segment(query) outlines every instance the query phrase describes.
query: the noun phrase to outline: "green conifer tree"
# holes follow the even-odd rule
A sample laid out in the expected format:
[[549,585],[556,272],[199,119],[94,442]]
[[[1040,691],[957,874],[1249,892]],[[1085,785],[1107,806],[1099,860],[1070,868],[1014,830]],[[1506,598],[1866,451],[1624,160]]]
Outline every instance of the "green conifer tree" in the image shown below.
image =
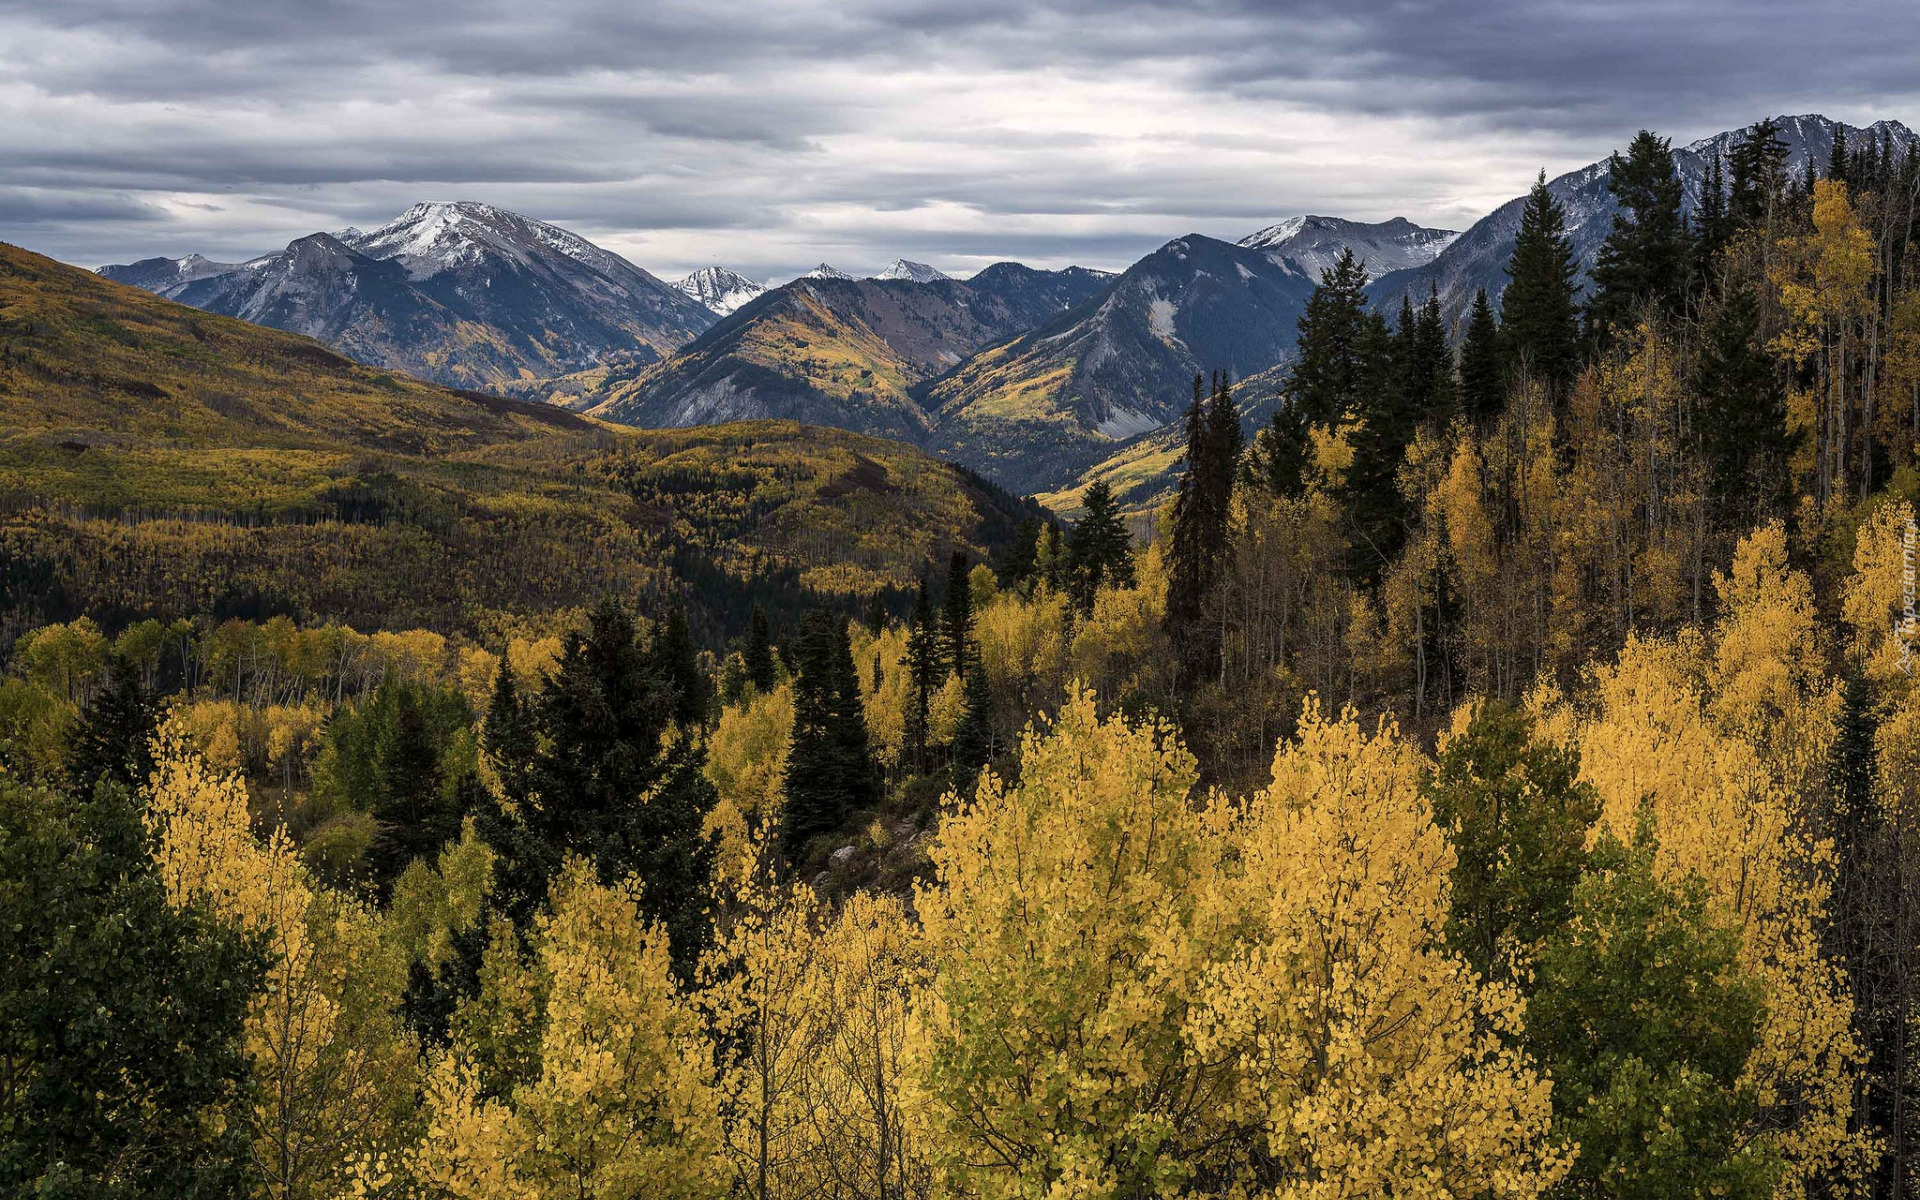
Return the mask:
[[1364,265],[1346,248],[1333,266],[1324,270],[1299,319],[1293,367],[1283,390],[1284,400],[1310,425],[1337,426],[1357,407],[1369,382],[1369,365],[1365,358],[1365,344],[1368,276]]
[[1684,191],[1674,164],[1669,141],[1643,129],[1633,139],[1624,158],[1616,152],[1609,159],[1609,187],[1618,205],[1608,237],[1601,246],[1592,269],[1593,292],[1587,308],[1588,333],[1600,346],[1636,325],[1643,311],[1671,320],[1685,311],[1688,275],[1694,257],[1688,227],[1682,211]]
[[763,693],[771,690],[777,677],[772,639],[767,615],[759,604],[754,604],[751,611],[748,635],[743,655],[747,677],[754,687]]
[[841,829],[852,812],[878,807],[881,782],[871,753],[865,715],[845,622],[831,610],[816,609],[804,618],[798,644],[799,671],[795,680],[794,717],[785,782],[786,803],[780,836],[788,861],[799,863],[812,839]]
[[1484,288],[1476,292],[1461,345],[1459,360],[1459,383],[1460,407],[1464,415],[1477,426],[1484,426],[1503,411],[1506,399],[1504,356],[1500,330]]
[[1104,480],[1097,480],[1088,486],[1083,498],[1083,514],[1066,538],[1069,567],[1069,594],[1083,614],[1091,612],[1097,592],[1102,586],[1131,587],[1134,581],[1134,568],[1130,535],[1120,514],[1109,484]]
[[1547,187],[1543,170],[1528,195],[1512,256],[1506,269],[1510,280],[1501,298],[1501,330],[1510,362],[1519,371],[1546,384],[1556,395],[1563,395],[1578,371],[1580,356],[1576,282],[1578,269],[1565,228],[1564,212]]

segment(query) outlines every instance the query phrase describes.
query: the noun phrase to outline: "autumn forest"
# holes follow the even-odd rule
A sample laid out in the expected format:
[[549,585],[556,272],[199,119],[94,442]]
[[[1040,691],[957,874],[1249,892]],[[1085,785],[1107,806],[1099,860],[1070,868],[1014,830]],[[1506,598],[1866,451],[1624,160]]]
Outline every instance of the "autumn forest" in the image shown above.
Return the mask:
[[1669,141],[1644,131],[1607,163],[1618,212],[1588,273],[1543,174],[1527,201],[1501,293],[1450,310],[1437,288],[1385,298],[1351,249],[1318,276],[1286,371],[1251,382],[1211,369],[1192,379],[1172,498],[1139,507],[1096,478],[1064,515],[905,443],[781,420],[638,431],[529,401],[438,387],[0,246],[0,1191],[15,1197],[260,1197],[266,1200],[829,1200],[1452,1197],[1497,1200],[1905,1200],[1920,1142],[1920,691],[1913,686],[1920,461],[1920,151],[1866,138],[1801,171],[1762,121],[1685,197]]

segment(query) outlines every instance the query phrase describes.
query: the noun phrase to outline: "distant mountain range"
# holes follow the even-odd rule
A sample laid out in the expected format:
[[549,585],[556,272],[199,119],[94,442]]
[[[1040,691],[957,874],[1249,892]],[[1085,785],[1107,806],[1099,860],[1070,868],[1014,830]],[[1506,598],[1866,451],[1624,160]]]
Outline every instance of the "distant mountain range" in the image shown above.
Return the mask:
[[[689,426],[765,416],[890,435],[934,449],[1009,487],[1048,494],[1067,507],[1090,477],[1113,477],[1144,505],[1177,469],[1177,446],[1163,433],[1185,407],[1192,374],[1219,368],[1259,380],[1259,405],[1271,404],[1294,344],[1298,317],[1320,274],[1348,248],[1369,265],[1374,303],[1385,307],[1437,287],[1449,319],[1458,319],[1479,287],[1498,300],[1524,200],[1517,197],[1462,232],[1421,227],[1401,218],[1371,224],[1322,215],[1290,216],[1232,243],[1192,233],[1168,242],[1117,276],[1076,267],[1047,272],[1001,262],[963,281],[904,258],[864,280],[825,264],[776,289],[715,265],[670,284],[560,228],[473,202],[421,205],[371,233],[315,234],[250,263],[219,263],[195,255],[102,268],[102,274],[202,308],[317,337],[348,356],[434,380],[545,400],[612,421],[645,426]],[[1590,266],[1615,213],[1604,160],[1550,181],[1583,270]],[[1779,119],[1793,171],[1826,162],[1835,136],[1913,146],[1916,134],[1896,121],[1855,129],[1815,115]],[[1698,200],[1710,163],[1747,133],[1736,129],[1674,151],[1690,208]]]
[[1103,292],[1111,277],[1081,268],[1042,272],[1013,262],[988,267],[964,282],[941,276],[931,281],[810,275],[766,293],[727,317],[667,361],[640,367],[612,367],[518,389],[612,421],[651,427],[708,424],[722,421],[776,417],[924,441],[932,423],[915,398],[915,387],[957,366],[984,346],[1016,335]]
[[272,254],[240,264],[213,263],[197,256],[104,267],[100,274],[202,309],[317,338],[354,359],[455,386],[496,387],[512,380],[564,374],[618,357],[653,362],[712,325],[716,313],[682,291],[564,229],[484,204],[458,202],[418,205],[377,230],[311,234]]

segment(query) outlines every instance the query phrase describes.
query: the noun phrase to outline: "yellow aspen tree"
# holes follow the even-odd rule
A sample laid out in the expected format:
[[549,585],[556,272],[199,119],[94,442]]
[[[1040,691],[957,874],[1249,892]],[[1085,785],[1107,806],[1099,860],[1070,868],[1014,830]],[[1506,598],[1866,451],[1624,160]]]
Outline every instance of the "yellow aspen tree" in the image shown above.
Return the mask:
[[1189,802],[1196,767],[1164,723],[1098,719],[1091,692],[1075,694],[1050,728],[1024,734],[1017,785],[988,772],[970,803],[958,801],[929,850],[936,878],[915,891],[933,984],[917,1012],[913,1051],[934,1163],[950,1191],[987,1198],[1098,1198],[1169,1193],[1196,1175],[1194,1160],[1216,1141],[1216,1115],[1227,1081],[1221,1064],[1198,1061],[1182,1034],[1187,1011],[1217,936],[1194,924],[1208,849],[1199,815]]
[[827,1018],[814,988],[818,937],[815,897],[803,883],[784,888],[772,879],[778,849],[764,835],[756,838],[722,890],[716,942],[700,964],[701,988],[694,1000],[706,1016],[721,1054],[717,1076],[725,1128],[724,1147],[731,1169],[734,1194],[760,1200],[782,1200],[814,1193],[808,1182],[821,1156],[809,1105],[809,1079],[817,1067],[819,1028]]
[[[435,1194],[467,1200],[516,1200],[564,1196],[609,1200],[641,1196],[671,1200],[724,1196],[726,1176],[710,1050],[697,1013],[674,985],[666,936],[641,918],[636,880],[603,886],[585,861],[570,859],[552,884],[549,913],[537,920],[532,958],[516,965],[495,956],[496,987],[506,981],[539,1004],[537,1064],[502,1096],[484,1087],[471,1042],[463,1036],[435,1062],[425,1088],[427,1128],[411,1164],[420,1181]],[[455,1023],[466,1033],[475,1024],[470,1020]]]
[[[1756,718],[1751,687],[1758,679],[1792,677],[1792,663],[1766,665],[1764,653],[1794,654],[1794,637],[1758,636],[1746,625],[1762,616],[1752,605],[1729,616],[1725,658],[1695,630],[1668,639],[1631,638],[1614,663],[1594,670],[1589,715],[1575,715],[1564,702],[1544,719],[1547,728],[1580,748],[1583,777],[1594,785],[1604,804],[1599,825],[1623,840],[1632,835],[1644,806],[1652,814],[1659,842],[1654,869],[1670,884],[1696,874],[1706,882],[1713,918],[1742,935],[1741,966],[1764,984],[1767,1016],[1745,1074],[1764,1110],[1755,1133],[1779,1151],[1784,1166],[1778,1194],[1798,1200],[1821,1175],[1855,1168],[1869,1149],[1864,1135],[1849,1131],[1861,1052],[1852,1030],[1852,1007],[1841,972],[1821,954],[1820,937],[1830,890],[1832,846],[1813,837],[1796,817],[1794,799],[1771,768],[1766,748],[1729,726]],[[1725,724],[1715,721],[1707,679],[1726,682]],[[1746,569],[1765,558],[1750,544]]]
[[1708,667],[1709,712],[1721,728],[1759,748],[1777,780],[1793,794],[1810,795],[1823,783],[1841,700],[1838,685],[1827,674],[1812,586],[1804,573],[1788,570],[1786,532],[1780,521],[1761,525],[1738,543],[1728,572],[1714,571],[1714,585],[1723,613],[1714,630],[1712,660]]
[[804,1077],[807,1110],[815,1127],[812,1166],[817,1194],[849,1200],[906,1200],[931,1194],[927,1133],[909,1076],[911,1013],[926,976],[920,945],[900,899],[859,891],[847,899],[817,936],[809,991],[818,1026],[813,1042],[814,1068]]
[[1530,1198],[1545,1192],[1564,1172],[1567,1158],[1548,1143],[1551,1086],[1515,1047],[1524,1005],[1512,987],[1483,983],[1463,960],[1443,948],[1453,850],[1432,817],[1419,784],[1425,764],[1388,724],[1368,737],[1349,711],[1331,721],[1309,700],[1296,739],[1276,753],[1271,787],[1242,805],[1219,807],[1214,819],[1231,864],[1213,899],[1240,938],[1232,955],[1210,969],[1189,1024],[1194,1052],[1202,1061],[1223,1057],[1233,1064],[1235,1089],[1222,1114],[1249,1133],[1236,1146],[1240,1157],[1218,1181],[1238,1194],[1290,1198],[1488,1196]]
[[171,721],[160,731],[148,796],[148,820],[160,872],[174,904],[202,903],[243,927],[265,935],[272,960],[265,988],[255,998],[247,1019],[246,1044],[256,1083],[251,1132],[256,1164],[267,1196],[297,1200],[337,1194],[357,1173],[378,1179],[411,1136],[419,1052],[396,1015],[409,970],[405,952],[382,934],[379,917],[361,902],[315,886],[282,828],[260,841],[251,832],[245,787],[236,775],[214,771],[191,747],[184,727]]
[[725,706],[709,738],[704,772],[719,797],[707,820],[707,831],[717,833],[720,841],[719,870],[723,875],[743,867],[751,854],[755,831],[772,827],[784,804],[786,764],[794,717],[793,681],[784,679],[764,693],[751,689],[739,704]]

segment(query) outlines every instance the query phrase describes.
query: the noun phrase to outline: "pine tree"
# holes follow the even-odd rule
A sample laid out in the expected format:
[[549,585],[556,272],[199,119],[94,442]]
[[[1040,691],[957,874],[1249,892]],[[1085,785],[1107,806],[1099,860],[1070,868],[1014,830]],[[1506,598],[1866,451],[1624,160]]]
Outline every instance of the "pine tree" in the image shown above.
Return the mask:
[[1368,276],[1364,265],[1346,248],[1333,266],[1324,270],[1299,319],[1294,364],[1283,390],[1284,399],[1309,425],[1338,426],[1359,404],[1369,380],[1364,351]]
[[951,764],[953,789],[964,800],[970,798],[975,783],[992,756],[993,712],[992,696],[984,668],[980,663],[978,646],[970,643],[967,653],[968,663],[963,675],[963,713],[953,738]]
[[1069,593],[1082,612],[1091,612],[1097,592],[1102,586],[1131,587],[1134,582],[1134,568],[1130,535],[1119,513],[1109,484],[1104,480],[1097,480],[1088,486],[1083,499],[1084,512],[1066,538],[1070,580]]
[[7,1085],[0,1095],[0,1194],[23,1197],[229,1197],[255,1193],[249,1146],[249,1066],[244,1024],[251,999],[265,982],[268,964],[264,945],[200,905],[173,906],[153,855],[139,802],[110,776],[124,764],[117,758],[103,765],[104,782],[64,795],[25,786],[15,777],[0,774],[0,1038]]
[[1786,166],[1790,150],[1780,137],[1778,122],[1768,117],[1754,125],[1730,151],[1729,219],[1738,228],[1770,231],[1776,206],[1786,185]]
[[1794,444],[1788,425],[1784,386],[1762,344],[1759,304],[1750,286],[1736,284],[1714,307],[1703,336],[1692,385],[1701,402],[1694,429],[1707,470],[1711,511],[1730,528],[1744,531],[1766,517],[1783,513],[1790,485],[1789,462]]
[[754,604],[751,611],[748,637],[743,655],[748,680],[762,693],[770,691],[774,685],[776,674],[772,640],[767,615],[760,605]]
[[1673,162],[1670,142],[1642,129],[1633,139],[1624,158],[1616,152],[1609,158],[1610,190],[1618,205],[1609,234],[1598,253],[1592,272],[1593,293],[1587,308],[1588,331],[1602,346],[1618,333],[1633,328],[1644,308],[1663,318],[1679,316],[1685,308],[1687,273],[1694,256],[1682,207],[1684,191]]
[[950,557],[943,600],[943,658],[948,671],[964,678],[967,649],[972,636],[974,621],[972,607],[969,560],[964,551],[955,550]]
[[703,825],[717,798],[703,771],[705,754],[701,731],[673,722],[682,695],[660,653],[659,641],[643,641],[626,606],[610,598],[592,609],[585,629],[569,632],[548,682],[529,707],[540,748],[528,778],[528,796],[520,797],[496,847],[506,854],[502,883],[509,908],[524,919],[545,896],[547,885],[569,852],[589,858],[605,881],[638,874],[647,915],[667,928],[677,969],[690,972],[709,935],[705,912],[716,850]]
[[537,745],[527,714],[518,694],[515,674],[507,656],[500,659],[488,708],[481,730],[481,742],[493,768],[509,795],[520,796],[525,794],[525,781],[533,766]]
[[1845,185],[1850,184],[1848,147],[1845,132],[1836,126],[1831,140],[1829,161],[1827,168],[1826,177],[1829,181]]
[[1232,489],[1238,473],[1242,439],[1238,413],[1227,377],[1216,373],[1210,394],[1203,391],[1202,377],[1195,375],[1193,401],[1187,417],[1187,462],[1173,506],[1167,608],[1163,621],[1188,682],[1203,680],[1218,671],[1221,629],[1208,611],[1208,603],[1230,543]]
[[1403,386],[1410,372],[1405,362],[1417,352],[1417,317],[1409,302],[1403,302],[1400,331],[1390,335],[1378,312],[1370,316],[1363,339],[1363,353],[1372,382],[1357,416],[1361,419],[1352,437],[1353,455],[1343,489],[1353,530],[1349,567],[1364,586],[1373,587],[1405,543],[1410,513],[1397,479],[1407,448],[1418,430],[1418,417]]
[[677,603],[670,610],[662,629],[656,634],[652,656],[675,691],[674,719],[684,725],[702,725],[710,716],[714,695],[713,683],[700,666],[692,639],[684,605]]
[[1449,424],[1457,407],[1458,399],[1453,373],[1453,360],[1436,284],[1430,284],[1429,296],[1418,310],[1402,371],[1402,387],[1409,405],[1409,414],[1420,428],[1443,429]]
[[369,800],[379,827],[368,856],[375,885],[384,893],[415,858],[431,858],[447,840],[458,835],[461,814],[454,812],[441,764],[441,747],[426,713],[418,685],[392,679],[382,686],[373,705],[381,717],[375,737],[376,788]]
[[129,788],[143,786],[152,769],[151,741],[157,725],[154,704],[132,666],[116,661],[109,666],[106,680],[98,695],[81,711],[79,723],[68,739],[67,776],[76,790],[89,793],[100,779],[109,779]]
[[806,614],[799,637],[799,671],[795,681],[793,727],[785,779],[786,804],[780,838],[788,861],[798,863],[811,839],[839,830],[852,812],[877,807],[880,798],[879,775],[871,754],[863,704],[845,622],[830,610],[818,609]]
[[1576,293],[1577,266],[1566,231],[1563,209],[1548,190],[1543,170],[1528,195],[1512,256],[1506,269],[1510,280],[1501,298],[1501,330],[1509,360],[1518,369],[1562,395],[1578,371],[1580,351]]
[[1465,416],[1476,425],[1483,426],[1499,415],[1505,406],[1504,351],[1499,327],[1484,289],[1479,289],[1476,293],[1462,342],[1459,359],[1459,381],[1460,407]]
[[1310,428],[1300,409],[1283,400],[1273,411],[1268,429],[1262,432],[1256,450],[1259,473],[1271,493],[1277,497],[1296,498],[1305,493],[1312,454]]
[[1693,267],[1696,292],[1710,287],[1713,262],[1730,240],[1733,230],[1722,159],[1716,152],[1710,164],[1702,186],[1702,194],[1693,219],[1693,243],[1695,253]]
[[923,578],[918,590],[906,640],[905,661],[910,689],[903,730],[903,756],[910,769],[925,772],[929,760],[930,712],[931,699],[940,682],[943,656],[927,583]]

